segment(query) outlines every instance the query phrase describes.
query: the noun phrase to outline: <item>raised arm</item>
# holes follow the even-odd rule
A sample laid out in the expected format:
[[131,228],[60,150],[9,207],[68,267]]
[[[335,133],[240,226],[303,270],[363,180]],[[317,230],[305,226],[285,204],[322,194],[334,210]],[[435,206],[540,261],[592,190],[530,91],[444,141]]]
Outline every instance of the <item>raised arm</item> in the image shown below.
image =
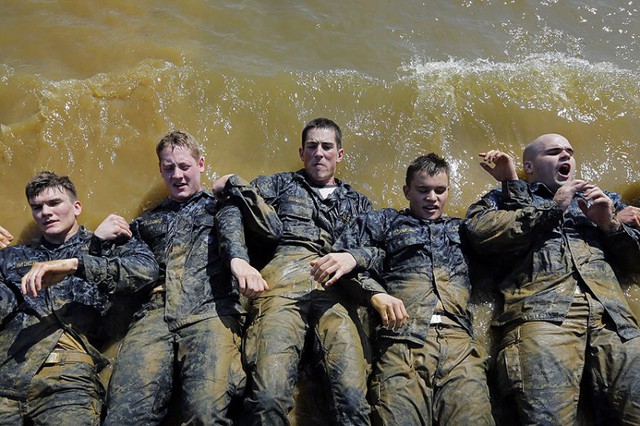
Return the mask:
[[99,226],[96,231],[106,239],[101,238],[95,233],[91,238],[88,252],[83,252],[78,257],[34,263],[29,272],[22,277],[22,293],[34,297],[43,289],[60,282],[67,276],[74,274],[97,286],[107,294],[122,293],[133,293],[158,279],[159,267],[149,247],[143,242],[135,238],[130,238],[131,232],[128,225],[121,216],[109,215]]
[[509,155],[499,150],[489,150],[491,151],[479,153],[479,157],[483,158],[483,162],[480,163],[481,167],[497,180],[497,181],[502,182],[510,180],[517,180],[518,178],[513,158]]

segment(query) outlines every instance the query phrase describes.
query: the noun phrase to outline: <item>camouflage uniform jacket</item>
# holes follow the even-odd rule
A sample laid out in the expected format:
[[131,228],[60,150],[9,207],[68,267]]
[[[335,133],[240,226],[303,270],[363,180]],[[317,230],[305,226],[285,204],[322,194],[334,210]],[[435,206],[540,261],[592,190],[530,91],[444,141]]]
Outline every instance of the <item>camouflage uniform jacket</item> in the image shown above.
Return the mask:
[[[622,266],[636,264],[640,258],[639,232],[624,225],[620,231],[608,234],[602,231],[582,213],[575,199],[564,213],[553,199],[553,195],[546,186],[540,183],[529,184],[520,180],[504,182],[501,190],[494,190],[485,195],[480,201],[471,206],[467,214],[469,239],[478,252],[496,257],[509,266],[508,274],[502,283],[500,289],[504,297],[504,312],[494,321],[497,326],[516,321],[540,321],[562,322],[572,303],[576,289],[587,290],[600,301],[615,324],[618,333],[624,340],[640,336],[638,324],[627,303],[610,263],[615,262]],[[618,194],[608,193],[617,212],[625,207]]]
[[[346,224],[353,220],[360,214],[373,209],[370,200],[365,196],[355,191],[348,185],[336,179],[337,187],[326,199],[321,196],[319,190],[308,181],[303,170],[256,177],[249,185],[237,176],[232,176],[227,182],[224,193],[232,199],[239,206],[238,213],[241,211],[245,221],[245,227],[260,228],[249,223],[255,220],[256,215],[251,213],[261,209],[272,209],[280,220],[282,229],[275,252],[307,252],[319,257],[331,252],[333,244],[344,229]],[[270,290],[267,294],[295,298],[306,296],[310,291],[308,285],[297,286],[298,282],[285,282],[273,283],[269,282]],[[244,236],[239,234],[228,234],[227,238],[229,247],[226,251],[236,257],[248,258]],[[365,285],[365,290],[378,292],[384,290]],[[263,200],[264,206],[256,209],[256,200]],[[260,217],[270,217],[269,213],[265,212]],[[366,299],[366,295],[359,294],[358,298],[362,297]]]
[[[121,245],[99,239],[81,227],[77,234],[61,245],[54,246],[47,243],[42,239],[29,245],[10,247],[0,251],[0,395],[18,399],[25,399],[29,383],[56,345],[62,333],[66,331],[78,340],[92,357],[99,370],[108,362],[92,345],[101,334],[106,314],[110,304],[109,298],[112,294],[133,292],[155,280],[158,274],[158,267],[146,245],[133,238]],[[21,279],[35,262],[64,259],[78,257],[79,265],[76,273],[43,290],[35,298],[21,295]]]
[[[424,345],[433,313],[445,314],[460,323],[471,336],[471,315],[468,309],[471,289],[467,259],[463,251],[463,220],[444,216],[434,221],[418,219],[411,215],[409,210],[382,209],[365,213],[349,226],[334,246],[336,250],[350,253],[356,260],[356,270],[362,271],[367,270],[380,281],[388,293],[403,300],[411,321],[408,325],[397,331],[378,329],[379,336],[387,338],[413,341]],[[437,301],[441,301],[442,311],[436,312]]]
[[[153,252],[160,267],[160,282],[165,293],[165,319],[171,330],[206,319],[223,315],[235,315],[245,313],[239,302],[239,290],[232,282],[228,266],[219,252],[219,248],[215,216],[219,206],[213,195],[206,191],[200,191],[184,203],[167,198],[132,222],[131,227],[134,235],[147,243]],[[233,223],[229,221],[227,232],[233,227],[242,229],[242,222]]]

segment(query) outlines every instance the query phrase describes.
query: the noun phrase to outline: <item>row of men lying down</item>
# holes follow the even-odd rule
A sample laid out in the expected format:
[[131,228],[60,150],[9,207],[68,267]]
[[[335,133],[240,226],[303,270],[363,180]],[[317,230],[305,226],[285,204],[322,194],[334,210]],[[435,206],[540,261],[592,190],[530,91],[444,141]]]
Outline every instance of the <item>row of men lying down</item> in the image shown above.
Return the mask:
[[[160,172],[170,196],[130,223],[112,213],[92,233],[77,223],[82,207],[70,178],[43,171],[26,185],[26,196],[42,238],[31,244],[0,249],[0,424],[159,424],[165,418],[170,400],[179,401],[180,422],[191,424],[288,424],[301,353],[310,335],[323,362],[333,419],[340,425],[494,424],[487,378],[487,355],[474,338],[468,306],[471,290],[469,258],[486,259],[501,268],[501,282],[494,283],[504,296],[504,306],[494,321],[500,335],[496,374],[503,403],[514,401],[521,424],[576,424],[578,404],[590,404],[595,423],[640,424],[640,329],[613,271],[637,271],[640,257],[639,210],[622,204],[619,196],[575,177],[576,163],[570,141],[556,133],[539,136],[524,149],[523,165],[527,180],[519,180],[513,160],[500,150],[481,153],[483,168],[501,184],[472,205],[465,220],[443,214],[450,188],[448,162],[434,154],[419,157],[409,165],[403,189],[409,208],[374,210],[369,200],[335,177],[343,152],[340,128],[330,119],[317,119],[305,124],[299,153],[304,169],[259,177],[249,184],[234,174],[217,179],[211,192],[200,188],[204,164],[196,139],[184,131],[171,131],[156,145]],[[93,345],[115,296],[143,298],[117,354],[106,396],[96,373],[105,365],[105,358]],[[380,322],[369,343],[354,312],[357,305],[370,306]],[[244,404],[237,420],[228,412],[233,399],[240,397]],[[252,300],[247,313],[239,301],[241,294]],[[0,230],[3,247],[13,239],[5,229]]]

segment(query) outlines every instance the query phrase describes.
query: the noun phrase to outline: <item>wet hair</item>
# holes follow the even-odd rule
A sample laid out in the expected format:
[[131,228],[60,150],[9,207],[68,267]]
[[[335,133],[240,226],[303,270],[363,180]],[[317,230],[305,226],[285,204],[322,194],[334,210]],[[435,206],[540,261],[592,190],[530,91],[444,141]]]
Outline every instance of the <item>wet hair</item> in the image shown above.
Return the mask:
[[309,121],[305,126],[302,132],[302,147],[304,148],[308,133],[313,129],[329,129],[334,130],[337,149],[342,149],[342,133],[340,127],[333,121],[329,119],[325,118],[316,118],[316,119]]
[[74,184],[68,176],[60,176],[53,172],[49,171],[42,171],[34,176],[26,185],[25,189],[25,193],[28,200],[34,198],[39,195],[47,189],[52,188],[56,188],[66,192],[71,200],[76,201],[77,199],[77,192]]
[[407,186],[409,187],[414,178],[416,173],[424,171],[430,176],[434,176],[437,174],[444,172],[449,179],[450,169],[448,162],[443,158],[434,153],[429,153],[429,154],[418,157],[408,166],[405,181]]
[[197,159],[201,158],[201,149],[199,143],[194,136],[185,131],[173,130],[162,137],[156,147],[156,153],[160,161],[161,152],[167,148],[175,149],[177,147],[188,149],[191,153],[193,157]]

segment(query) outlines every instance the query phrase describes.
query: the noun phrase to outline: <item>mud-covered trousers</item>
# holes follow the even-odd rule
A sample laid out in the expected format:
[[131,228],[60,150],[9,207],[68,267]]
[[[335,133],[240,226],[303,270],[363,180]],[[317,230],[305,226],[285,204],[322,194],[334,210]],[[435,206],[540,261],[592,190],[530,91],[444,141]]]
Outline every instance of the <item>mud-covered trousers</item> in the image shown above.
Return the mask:
[[594,408],[594,424],[615,424],[640,425],[640,338],[623,341],[616,332],[612,322],[605,313],[602,304],[587,293],[575,295],[573,303],[565,320],[560,324],[543,321],[526,322],[509,328],[503,336],[497,359],[499,386],[516,401],[519,416],[522,424],[567,425],[577,424],[577,412],[581,381],[585,382],[589,391],[587,406]]
[[100,425],[104,391],[95,368],[88,354],[81,354],[88,358],[88,362],[75,359],[71,360],[63,359],[61,363],[45,364],[31,380],[26,400],[19,400],[0,396],[0,425],[20,425],[24,424],[47,425],[54,425],[95,426]]
[[372,406],[372,424],[379,425],[494,425],[486,374],[487,368],[487,358],[482,348],[462,327],[442,324],[432,324],[429,328],[425,345],[421,345],[411,342],[387,339],[381,339],[377,342],[370,391]]
[[[181,393],[177,399],[182,421],[187,424],[207,425],[211,424],[226,425],[233,423],[228,417],[228,410],[233,397],[242,394],[246,378],[242,370],[240,351],[241,339],[241,326],[237,317],[218,317],[206,319],[170,332],[164,317],[164,310],[161,304],[145,311],[141,318],[136,317],[124,340],[116,360],[108,391],[106,425],[150,425],[159,424],[167,413],[172,390]],[[178,383],[172,382],[175,377]]]
[[369,364],[365,357],[364,335],[356,317],[355,310],[347,309],[335,292],[316,290],[303,299],[293,299],[279,296],[261,297],[253,301],[253,317],[245,337],[244,356],[250,379],[250,393],[246,400],[242,424],[269,425],[289,425],[288,414],[294,404],[294,390],[297,379],[298,367],[307,332],[313,332],[319,344],[325,370],[328,377],[330,398],[333,407],[336,424],[345,425],[368,425],[370,409],[366,399],[366,380]]

